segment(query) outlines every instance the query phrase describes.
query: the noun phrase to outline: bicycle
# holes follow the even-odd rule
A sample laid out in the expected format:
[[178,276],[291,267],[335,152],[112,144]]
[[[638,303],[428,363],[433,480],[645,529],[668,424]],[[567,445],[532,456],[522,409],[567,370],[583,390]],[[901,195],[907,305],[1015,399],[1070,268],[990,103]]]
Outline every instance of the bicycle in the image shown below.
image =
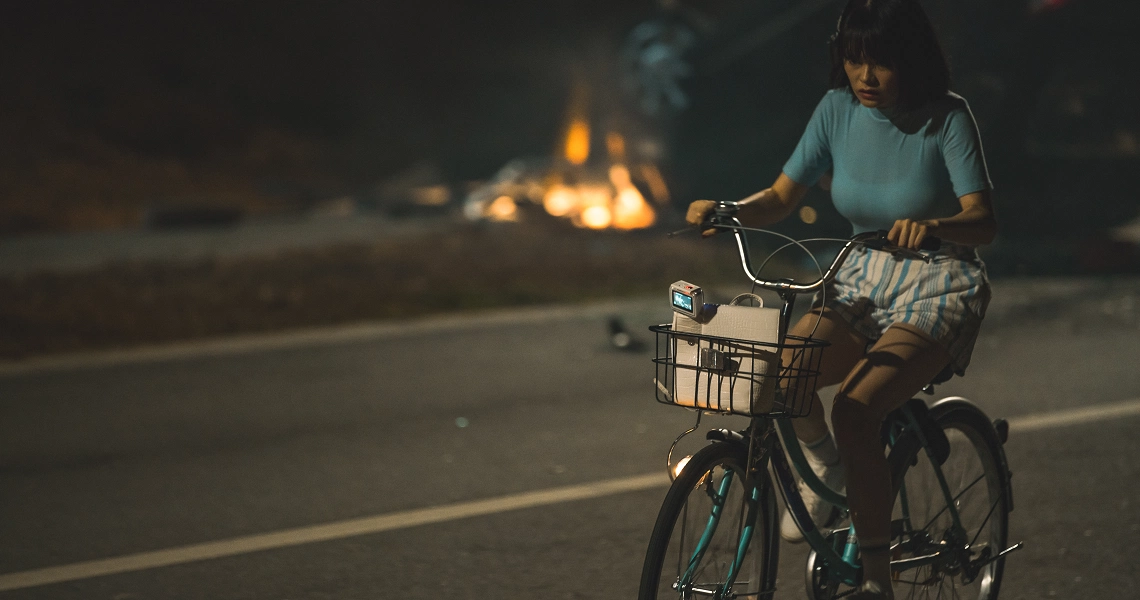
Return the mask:
[[[776,292],[783,302],[778,343],[767,343],[673,331],[670,325],[652,326],[657,338],[658,401],[672,405],[668,382],[676,382],[678,340],[712,350],[793,355],[779,367],[774,401],[757,414],[750,407],[697,411],[697,424],[675,440],[666,460],[674,477],[672,455],[680,439],[698,429],[702,412],[717,412],[750,416],[749,426],[742,431],[711,429],[705,437],[712,442],[683,462],[665,498],[652,532],[643,568],[639,599],[682,598],[769,598],[775,593],[779,551],[777,489],[810,547],[804,583],[810,599],[825,600],[841,597],[861,583],[861,569],[854,527],[821,530],[808,513],[792,473],[793,466],[813,492],[845,511],[846,497],[828,488],[812,471],[795,436],[790,419],[807,415],[818,375],[818,358],[827,342],[787,334],[796,295],[824,288],[857,244],[900,252],[930,260],[923,254],[888,246],[884,232],[857,235],[846,242],[826,271],[814,283],[761,279],[753,271],[744,228],[736,217],[737,203],[719,202],[708,225],[733,232],[744,269],[755,286]],[[965,398],[949,397],[929,405],[919,398],[911,399],[885,419],[882,428],[896,499],[892,518],[891,559],[896,598],[956,598],[965,596],[993,600],[999,592],[1006,555],[1022,546],[1007,546],[1009,512],[1013,510],[1011,475],[1003,449],[1009,428],[1005,419],[992,420]],[[706,375],[706,386],[737,386],[739,376],[717,366],[697,364],[695,370]],[[952,373],[946,372],[922,390],[929,394]]]

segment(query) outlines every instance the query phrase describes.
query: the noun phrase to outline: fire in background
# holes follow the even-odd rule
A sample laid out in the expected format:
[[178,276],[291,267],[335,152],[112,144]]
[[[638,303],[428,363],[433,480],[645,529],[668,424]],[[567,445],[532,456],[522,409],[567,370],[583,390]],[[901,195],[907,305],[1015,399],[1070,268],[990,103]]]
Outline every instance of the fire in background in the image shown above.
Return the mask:
[[[613,228],[627,230],[645,228],[654,224],[658,215],[650,202],[663,206],[669,203],[669,192],[663,176],[653,160],[639,157],[645,153],[631,152],[625,135],[612,129],[599,133],[592,127],[584,92],[576,92],[559,144],[552,156],[534,159],[519,159],[509,162],[491,181],[475,190],[468,197],[465,209],[468,218],[515,222],[521,218],[520,204],[540,205],[550,216],[567,219],[576,226],[593,229]],[[594,135],[604,136],[595,141]],[[603,147],[604,151],[593,150]]]

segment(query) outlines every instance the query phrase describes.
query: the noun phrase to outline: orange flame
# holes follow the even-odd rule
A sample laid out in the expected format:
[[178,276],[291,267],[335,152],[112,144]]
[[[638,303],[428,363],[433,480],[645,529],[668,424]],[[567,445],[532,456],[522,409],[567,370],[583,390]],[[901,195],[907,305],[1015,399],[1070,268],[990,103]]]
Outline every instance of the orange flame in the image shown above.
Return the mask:
[[[596,229],[608,228],[631,229],[649,227],[655,222],[656,214],[632,180],[630,170],[625,165],[628,151],[624,137],[617,132],[609,131],[605,136],[606,151],[611,164],[608,174],[609,182],[600,181],[588,182],[591,175],[582,169],[574,169],[567,173],[562,173],[527,191],[526,196],[534,202],[541,202],[546,212],[553,216],[568,218],[575,226]],[[585,165],[590,156],[591,142],[591,129],[585,112],[586,102],[580,98],[572,103],[569,123],[565,132],[563,153],[566,161],[575,166]],[[651,165],[640,165],[637,173],[648,186],[655,200],[660,202],[667,198],[668,192],[656,168]],[[486,208],[488,216],[501,220],[517,219],[517,206],[499,197]],[[566,176],[579,180],[586,177],[587,183],[567,183]]]
[[656,213],[632,181],[628,168],[621,164],[614,164],[609,171],[609,184],[588,184],[570,185],[555,183],[548,188],[542,198],[542,203],[547,213],[557,217],[569,217],[575,226],[596,229],[612,227],[626,230],[649,227],[655,223]]
[[565,157],[572,164],[577,165],[581,165],[585,163],[589,156],[590,136],[590,129],[585,119],[575,117],[571,122],[567,135],[565,150]]
[[593,229],[604,229],[610,226],[613,219],[611,209],[612,195],[607,186],[599,185],[584,185],[578,187],[581,203],[578,218],[574,220],[576,225],[582,226]]
[[649,227],[655,222],[655,213],[645,200],[642,195],[632,183],[628,169],[623,165],[617,164],[610,167],[610,178],[618,194],[613,203],[613,225],[620,229],[633,229]]
[[577,211],[580,203],[580,199],[576,190],[559,183],[552,186],[547,190],[543,198],[543,205],[546,211],[553,216],[560,217],[568,216]]

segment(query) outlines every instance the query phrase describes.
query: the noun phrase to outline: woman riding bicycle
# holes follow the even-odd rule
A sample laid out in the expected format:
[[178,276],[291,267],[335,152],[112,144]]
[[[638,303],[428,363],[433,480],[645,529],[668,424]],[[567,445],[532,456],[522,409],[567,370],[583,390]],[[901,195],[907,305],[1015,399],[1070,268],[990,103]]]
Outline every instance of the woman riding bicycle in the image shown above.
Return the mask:
[[[965,100],[948,91],[948,66],[929,20],[917,0],[849,0],[831,40],[832,88],[818,105],[800,141],[774,184],[742,202],[738,216],[746,225],[764,226],[789,216],[813,184],[830,190],[836,209],[852,223],[855,233],[885,229],[892,244],[917,251],[927,235],[942,238],[942,247],[928,262],[862,247],[851,255],[823,296],[790,332],[831,342],[822,359],[820,386],[840,384],[832,409],[833,441],[817,394],[809,417],[795,420],[796,433],[821,478],[835,489],[844,483],[862,557],[864,583],[851,598],[891,598],[890,548],[891,480],[879,435],[882,419],[948,368],[961,375],[967,366],[991,293],[984,266],[973,248],[993,241],[996,230],[990,195],[991,186],[976,125]],[[834,509],[803,485],[800,489],[817,524],[827,522]],[[686,219],[695,226],[706,221],[714,203],[701,199],[691,204]],[[786,514],[780,533],[789,541],[803,540],[794,523]]]

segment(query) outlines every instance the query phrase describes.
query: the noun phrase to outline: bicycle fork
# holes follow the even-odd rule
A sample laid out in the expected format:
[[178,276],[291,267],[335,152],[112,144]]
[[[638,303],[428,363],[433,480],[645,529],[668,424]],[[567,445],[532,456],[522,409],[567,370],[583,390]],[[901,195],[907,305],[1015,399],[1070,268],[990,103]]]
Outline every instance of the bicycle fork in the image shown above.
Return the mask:
[[692,593],[713,597],[717,600],[736,597],[731,591],[751,543],[761,501],[761,490],[759,484],[749,485],[760,474],[766,472],[769,453],[766,442],[767,435],[757,443],[756,436],[750,436],[750,449],[748,453],[746,478],[741,484],[749,492],[746,501],[747,511],[734,559],[726,575],[724,583],[713,589],[705,589],[693,587],[692,581],[705,553],[717,530],[735,473],[728,469],[717,490],[711,495],[713,507],[704,531],[690,558],[686,571],[674,587],[679,590],[688,590]]

